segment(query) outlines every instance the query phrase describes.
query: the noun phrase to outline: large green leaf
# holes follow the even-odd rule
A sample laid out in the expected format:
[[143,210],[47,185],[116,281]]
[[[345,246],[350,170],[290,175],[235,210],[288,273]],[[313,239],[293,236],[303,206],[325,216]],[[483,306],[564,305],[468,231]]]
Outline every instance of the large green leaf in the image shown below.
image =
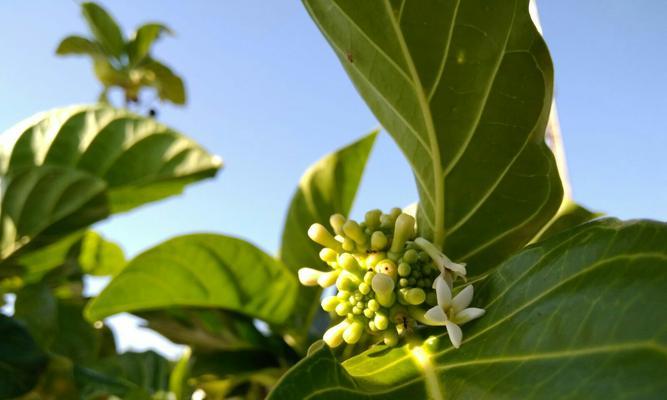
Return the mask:
[[304,0],[306,7],[332,46],[358,90],[376,116],[398,144],[412,166],[420,194],[419,225],[421,233],[443,247],[450,258],[468,262],[470,273],[480,273],[496,265],[530,240],[559,208],[562,191],[554,158],[543,140],[552,97],[553,71],[547,48],[530,19],[527,0],[406,1]]
[[0,137],[0,182],[2,186],[1,221],[0,241],[2,245],[2,258],[5,258],[26,244],[40,238],[47,243],[115,213],[126,211],[143,204],[182,192],[186,184],[215,175],[221,164],[219,158],[208,153],[193,141],[157,122],[125,111],[98,105],[69,107],[39,114],[13,127]]
[[483,317],[463,327],[464,339],[460,349],[453,348],[446,337],[433,338],[429,346],[376,347],[339,365],[328,348],[321,349],[303,361],[286,376],[273,395],[273,399],[292,398],[310,399],[493,398],[549,399],[564,398],[607,399],[612,398],[661,398],[667,389],[664,373],[667,368],[667,321],[664,314],[667,307],[667,224],[648,221],[621,222],[607,219],[586,224],[528,248],[507,261],[476,285],[475,303],[488,310]]
[[145,252],[133,259],[121,273],[115,277],[99,296],[92,301],[85,312],[90,321],[94,321],[119,312],[128,312],[184,306],[223,308],[235,311],[273,323],[283,323],[291,311],[296,297],[298,283],[294,275],[281,263],[248,242],[227,236],[212,234],[192,234],[171,239]]
[[83,15],[88,24],[91,31],[104,50],[110,55],[118,58],[122,55],[125,43],[121,30],[111,15],[103,8],[97,4],[92,2],[85,2],[81,4]]
[[22,395],[30,391],[37,383],[41,373],[47,366],[47,359],[45,355],[37,346],[26,330],[10,317],[0,314],[0,399],[11,399]]
[[[333,153],[327,155],[309,168],[302,177],[298,187],[291,201],[283,231],[280,257],[295,274],[299,268],[306,267],[321,269],[326,268],[319,256],[320,246],[312,242],[307,235],[308,228],[314,223],[328,224],[329,218],[332,214],[339,213],[348,216],[368,158],[378,132],[373,132],[363,138]],[[292,332],[297,343],[305,338],[301,337],[310,326],[313,316],[319,306],[319,296],[322,291],[318,288],[300,286],[299,294],[290,324],[296,331]]]

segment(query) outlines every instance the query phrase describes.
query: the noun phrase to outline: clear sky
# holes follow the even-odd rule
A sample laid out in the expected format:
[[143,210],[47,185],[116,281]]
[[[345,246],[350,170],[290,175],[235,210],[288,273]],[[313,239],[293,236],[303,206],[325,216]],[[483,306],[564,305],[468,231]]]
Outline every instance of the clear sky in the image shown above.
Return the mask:
[[[159,120],[187,134],[224,159],[226,166],[216,179],[191,186],[184,195],[143,207],[97,226],[109,238],[118,241],[131,256],[174,235],[199,231],[223,232],[246,238],[272,253],[278,248],[285,210],[302,172],[321,156],[352,141],[379,125],[348,79],[335,56],[298,0],[179,1],[175,0],[103,0],[103,4],[128,32],[142,22],[161,21],[172,27],[177,37],[163,39],[155,48],[155,56],[165,60],[186,79],[189,101],[186,108],[160,106]],[[659,0],[543,0],[538,2],[544,33],[555,63],[557,100],[575,199],[588,207],[622,218],[649,218],[667,220],[667,44],[667,2]],[[69,33],[87,33],[77,2],[65,0],[5,0],[0,3],[0,132],[36,112],[70,104],[94,102],[100,89],[87,58],[57,58],[53,53],[60,39]],[[352,214],[360,217],[366,209],[407,205],[417,198],[409,167],[388,135],[381,134],[372,155]],[[135,333],[122,335],[120,345],[142,348],[152,339]]]

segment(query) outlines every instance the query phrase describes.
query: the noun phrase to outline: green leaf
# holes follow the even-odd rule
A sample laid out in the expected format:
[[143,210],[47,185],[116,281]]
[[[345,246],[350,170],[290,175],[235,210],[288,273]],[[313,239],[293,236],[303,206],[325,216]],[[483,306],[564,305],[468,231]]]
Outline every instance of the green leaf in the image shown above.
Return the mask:
[[79,55],[83,54],[97,57],[102,55],[102,51],[97,43],[95,43],[86,38],[75,35],[71,35],[62,40],[57,49],[55,54],[62,55]]
[[92,2],[85,2],[81,4],[83,15],[88,24],[91,31],[106,53],[117,58],[123,54],[125,42],[121,30],[113,18],[108,14],[106,10],[97,4]]
[[36,284],[25,286],[16,295],[14,318],[25,326],[41,348],[47,349],[53,340],[58,327],[58,303],[51,290],[43,281]]
[[556,234],[566,230],[572,228],[600,217],[604,215],[603,213],[593,212],[569,199],[566,199],[559,210],[550,223],[545,226],[542,231],[533,241],[539,241],[544,240]]
[[248,242],[227,236],[212,234],[192,234],[171,239],[145,252],[133,259],[121,273],[113,279],[101,294],[90,303],[86,311],[87,319],[94,321],[118,313],[186,306],[222,308],[238,312],[273,323],[283,323],[292,309],[297,291],[297,280],[284,265]]
[[220,160],[183,135],[151,119],[101,105],[68,107],[39,114],[17,125],[3,134],[0,140],[0,183],[3,189],[0,238],[3,259],[30,242],[40,238],[49,243],[115,213],[126,211],[146,203],[180,193],[187,184],[215,175],[221,164]]
[[460,349],[453,348],[444,334],[432,339],[429,346],[375,347],[339,365],[327,347],[317,351],[288,373],[274,392],[272,398],[349,399],[392,398],[510,398],[533,399],[580,398],[595,399],[624,398],[660,398],[667,389],[664,372],[667,367],[667,321],[664,317],[667,295],[667,224],[649,221],[622,222],[607,219],[589,223],[527,248],[504,263],[475,285],[475,306],[483,306],[487,313],[481,318],[463,326],[463,342]]
[[554,158],[544,140],[553,87],[553,71],[547,48],[530,19],[527,0],[483,0],[434,2],[389,0],[362,2],[351,0],[304,0],[306,7],[337,54],[343,66],[372,111],[395,140],[412,166],[420,197],[418,220],[421,234],[431,239],[454,260],[467,262],[471,273],[478,274],[491,268],[525,245],[550,220],[560,205],[562,190]]
[[22,395],[30,391],[38,382],[41,373],[45,370],[48,360],[44,353],[37,347],[34,341],[26,330],[10,317],[0,314],[0,361],[0,399],[11,399]]
[[[320,246],[312,242],[307,235],[308,228],[314,223],[328,224],[329,218],[332,214],[339,213],[347,216],[351,208],[368,158],[378,132],[374,131],[361,139],[322,158],[305,172],[291,201],[287,215],[283,232],[280,257],[295,274],[299,268],[306,267],[321,269],[326,268],[319,256]],[[319,296],[321,292],[319,288],[299,286],[299,294],[290,325],[296,329],[294,333],[296,341],[303,341],[303,331],[309,329],[314,314],[319,306]]]
[[170,28],[160,23],[149,23],[143,25],[136,30],[132,39],[127,44],[127,52],[130,62],[133,64],[140,62],[145,57],[149,55],[150,49],[156,40],[163,34],[173,34]]
[[78,259],[82,272],[92,275],[101,276],[115,276],[125,267],[126,263],[125,257],[123,251],[118,244],[107,240],[95,231],[87,231],[82,239],[81,244],[80,253]]
[[175,104],[183,105],[186,101],[185,87],[182,79],[167,66],[151,58],[148,62],[142,64],[142,68],[152,74],[152,78],[148,79],[148,84],[156,88],[160,99],[169,101]]

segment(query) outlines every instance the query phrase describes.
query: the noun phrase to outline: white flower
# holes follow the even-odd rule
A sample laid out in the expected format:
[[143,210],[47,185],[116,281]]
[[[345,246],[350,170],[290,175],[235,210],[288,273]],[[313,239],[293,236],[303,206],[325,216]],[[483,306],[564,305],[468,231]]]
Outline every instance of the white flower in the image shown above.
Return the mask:
[[420,237],[420,238],[415,239],[414,243],[427,253],[438,267],[443,276],[447,270],[453,271],[455,277],[458,276],[465,277],[467,272],[465,263],[456,263],[452,261],[434,245],[426,239]]
[[471,302],[473,297],[473,285],[468,285],[452,299],[452,293],[450,288],[446,281],[440,276],[434,282],[437,298],[437,305],[428,310],[424,315],[425,319],[434,325],[445,326],[451,341],[455,348],[459,348],[462,340],[462,332],[459,326],[471,320],[481,317],[486,311],[480,308],[467,308]]

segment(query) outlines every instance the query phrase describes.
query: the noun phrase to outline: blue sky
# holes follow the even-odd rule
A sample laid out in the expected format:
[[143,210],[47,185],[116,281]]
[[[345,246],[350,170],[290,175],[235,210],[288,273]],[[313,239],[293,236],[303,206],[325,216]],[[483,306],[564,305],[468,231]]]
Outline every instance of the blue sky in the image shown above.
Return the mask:
[[[172,26],[177,36],[160,41],[154,52],[186,78],[189,98],[187,108],[161,107],[159,119],[189,135],[225,160],[226,166],[216,179],[190,187],[185,194],[114,218],[98,226],[107,237],[118,241],[130,256],[173,235],[198,231],[223,232],[246,238],[273,253],[278,247],[285,210],[302,172],[315,160],[378,126],[376,121],[356,92],[330,49],[299,1],[238,0],[234,1],[106,0],[101,3],[129,30],[146,21],[160,21]],[[654,0],[542,0],[539,5],[545,35],[556,69],[556,94],[575,199],[591,208],[622,218],[649,218],[667,220],[667,119],[667,48],[667,2]],[[70,33],[87,33],[77,2],[62,0],[0,1],[0,44],[3,56],[0,65],[0,131],[41,110],[77,103],[94,102],[100,89],[87,59],[55,57],[54,51],[60,39]],[[358,217],[367,209],[407,205],[417,198],[408,165],[387,134],[381,134],[370,160],[353,212]],[[129,335],[129,343],[142,341]]]

